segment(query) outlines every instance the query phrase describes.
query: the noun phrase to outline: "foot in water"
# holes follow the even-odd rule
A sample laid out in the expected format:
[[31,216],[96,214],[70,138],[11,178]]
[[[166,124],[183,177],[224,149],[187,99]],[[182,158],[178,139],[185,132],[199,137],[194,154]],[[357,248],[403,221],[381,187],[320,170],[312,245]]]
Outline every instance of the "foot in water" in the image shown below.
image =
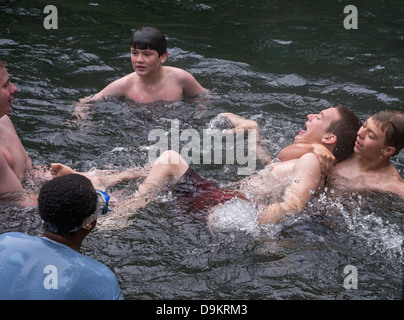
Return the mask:
[[50,170],[52,177],[53,178],[54,178],[65,175],[74,173],[78,173],[71,168],[65,165],[58,163],[52,163],[51,166]]

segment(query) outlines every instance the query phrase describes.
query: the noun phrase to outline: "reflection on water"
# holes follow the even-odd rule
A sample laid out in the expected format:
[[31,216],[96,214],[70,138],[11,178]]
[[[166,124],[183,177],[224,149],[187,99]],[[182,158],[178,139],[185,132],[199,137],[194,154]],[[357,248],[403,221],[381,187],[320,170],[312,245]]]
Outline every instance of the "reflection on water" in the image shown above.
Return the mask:
[[[9,72],[19,91],[14,100],[12,119],[20,136],[34,163],[47,166],[52,162],[62,162],[79,171],[112,166],[123,169],[146,165],[150,130],[158,128],[169,131],[173,119],[180,120],[180,128],[206,129],[219,112],[237,112],[259,122],[264,146],[273,155],[292,142],[295,134],[303,128],[307,113],[317,112],[338,102],[348,104],[363,120],[381,109],[403,109],[402,63],[404,34],[397,26],[403,23],[403,5],[396,1],[370,1],[360,12],[359,29],[354,33],[342,29],[343,6],[338,2],[325,6],[311,2],[259,1],[203,1],[169,1],[103,2],[53,1],[60,11],[59,31],[46,31],[43,27],[42,2],[29,0],[0,3],[0,56],[9,62]],[[325,190],[318,193],[307,206],[302,214],[277,226],[259,227],[252,221],[255,212],[241,203],[231,208],[221,207],[222,215],[208,217],[205,212],[186,212],[175,205],[169,191],[125,223],[110,216],[100,220],[96,231],[85,240],[83,252],[109,266],[118,277],[126,299],[401,299],[404,229],[402,200],[390,195],[372,194],[341,194],[334,190]],[[212,98],[203,103],[188,101],[143,105],[121,98],[106,99],[91,106],[86,121],[73,117],[74,104],[81,98],[97,92],[110,82],[132,71],[130,66],[128,44],[132,30],[142,25],[155,25],[167,33],[169,49],[168,64],[189,70],[204,87],[211,89]],[[19,209],[9,196],[0,197],[0,232],[19,231],[37,235],[41,233],[41,222],[34,208]],[[235,165],[194,165],[197,172],[221,185],[240,180]],[[358,271],[358,290],[348,290],[343,287],[345,265],[354,265]],[[121,184],[108,190],[118,200],[137,189],[138,181]],[[402,174],[404,167],[404,156],[403,152],[392,160]]]

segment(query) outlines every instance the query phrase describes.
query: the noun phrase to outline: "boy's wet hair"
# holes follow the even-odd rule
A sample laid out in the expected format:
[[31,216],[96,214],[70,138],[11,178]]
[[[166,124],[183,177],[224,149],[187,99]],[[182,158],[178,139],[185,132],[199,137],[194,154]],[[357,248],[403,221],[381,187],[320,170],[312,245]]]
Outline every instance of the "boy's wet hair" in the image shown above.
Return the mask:
[[385,141],[385,145],[394,147],[396,149],[394,155],[397,155],[404,146],[404,113],[399,111],[391,110],[384,110],[376,113],[372,117],[381,130],[386,134]]
[[337,120],[333,121],[327,129],[327,132],[334,133],[337,137],[337,142],[334,148],[333,154],[338,162],[340,162],[346,159],[353,154],[354,150],[354,146],[356,139],[358,130],[359,130],[362,124],[358,116],[345,106],[338,104],[333,106],[338,110],[340,118]]
[[167,51],[167,43],[166,39],[164,35],[161,31],[156,28],[152,27],[142,27],[135,32],[132,36],[130,46],[133,48],[143,50],[156,50],[160,56]]

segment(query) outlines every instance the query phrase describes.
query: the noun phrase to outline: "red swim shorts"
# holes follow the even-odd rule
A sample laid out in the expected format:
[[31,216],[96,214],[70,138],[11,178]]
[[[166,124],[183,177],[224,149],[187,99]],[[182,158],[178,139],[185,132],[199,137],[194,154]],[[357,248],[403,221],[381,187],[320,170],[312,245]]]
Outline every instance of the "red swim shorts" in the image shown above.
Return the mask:
[[173,188],[173,194],[181,203],[184,200],[198,210],[212,207],[219,203],[223,203],[235,197],[246,199],[245,197],[230,190],[224,190],[216,186],[209,180],[201,177],[192,169],[188,167],[188,169]]

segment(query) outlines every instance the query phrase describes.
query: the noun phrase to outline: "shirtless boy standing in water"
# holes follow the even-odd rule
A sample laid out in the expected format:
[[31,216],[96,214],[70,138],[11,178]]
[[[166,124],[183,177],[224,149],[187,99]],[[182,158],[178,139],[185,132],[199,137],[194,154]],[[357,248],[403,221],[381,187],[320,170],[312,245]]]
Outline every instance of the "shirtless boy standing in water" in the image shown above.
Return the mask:
[[136,31],[132,37],[130,46],[131,60],[134,72],[127,75],[113,82],[98,93],[90,97],[90,101],[97,100],[103,97],[113,95],[123,95],[138,102],[147,103],[161,100],[168,101],[176,101],[181,100],[185,97],[194,97],[206,91],[195,79],[189,72],[178,68],[163,65],[167,59],[168,55],[166,47],[166,39],[163,33],[157,29],[152,27],[143,27]]

